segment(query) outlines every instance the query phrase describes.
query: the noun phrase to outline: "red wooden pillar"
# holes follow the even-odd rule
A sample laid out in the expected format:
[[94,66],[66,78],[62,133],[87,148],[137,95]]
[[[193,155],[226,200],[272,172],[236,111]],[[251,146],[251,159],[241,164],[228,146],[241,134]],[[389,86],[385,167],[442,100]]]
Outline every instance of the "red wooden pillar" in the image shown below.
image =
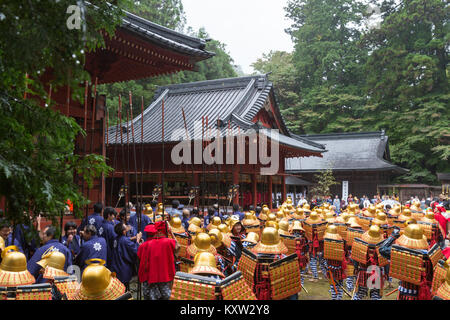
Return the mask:
[[[236,166],[233,166],[232,171],[232,184],[235,185],[240,185],[239,180],[239,173]],[[234,195],[233,201],[233,205],[235,204],[239,204],[239,189],[238,189],[235,196]]]
[[285,177],[283,174],[282,179],[282,200],[281,200],[282,202],[286,200],[286,184]]
[[252,173],[251,175],[252,187],[252,201],[254,208],[256,208],[257,200],[257,180],[256,173]]
[[269,209],[273,209],[272,202],[273,204],[272,197],[272,176],[269,175],[268,178],[268,185],[269,201]]

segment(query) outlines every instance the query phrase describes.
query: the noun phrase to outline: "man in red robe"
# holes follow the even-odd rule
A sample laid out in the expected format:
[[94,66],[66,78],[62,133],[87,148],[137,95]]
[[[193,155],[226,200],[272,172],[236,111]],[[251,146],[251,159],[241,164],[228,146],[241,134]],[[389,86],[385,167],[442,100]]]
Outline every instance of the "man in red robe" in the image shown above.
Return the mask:
[[148,225],[144,230],[149,236],[146,242],[141,245],[138,250],[138,257],[140,262],[139,269],[139,281],[143,284],[144,300],[167,300],[170,298],[172,285],[175,275],[175,256],[179,250],[179,246],[176,240],[168,238],[168,227],[165,221],[160,221],[153,225]]

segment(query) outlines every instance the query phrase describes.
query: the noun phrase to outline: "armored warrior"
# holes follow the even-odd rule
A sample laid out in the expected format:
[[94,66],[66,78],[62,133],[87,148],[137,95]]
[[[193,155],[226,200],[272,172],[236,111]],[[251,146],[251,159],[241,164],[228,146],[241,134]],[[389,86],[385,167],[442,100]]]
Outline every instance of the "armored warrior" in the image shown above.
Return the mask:
[[355,238],[352,249],[352,260],[357,263],[357,290],[352,299],[353,300],[360,300],[366,297],[369,292],[369,288],[368,281],[378,287],[371,288],[370,293],[370,300],[381,300],[381,294],[384,283],[384,271],[383,267],[389,262],[378,254],[378,250],[381,244],[385,240],[379,226],[373,225],[359,238]]
[[323,234],[322,237],[319,233],[319,230],[317,226],[321,224],[325,226],[326,222],[320,218],[316,212],[311,212],[310,216],[305,220],[305,229],[306,231],[306,226],[310,226],[311,234],[306,233],[308,240],[310,261],[310,266],[314,279],[309,280],[315,282],[322,279],[318,277],[317,267],[317,263],[319,263],[324,277],[327,273],[327,268],[325,260],[323,258]]
[[326,275],[330,283],[330,291],[332,300],[341,300],[343,293],[343,281],[346,277],[345,271],[346,267],[345,250],[344,241],[339,234],[336,226],[332,224],[329,224],[324,235],[324,258],[326,263],[327,271]]
[[307,257],[309,247],[308,245],[308,241],[305,235],[305,231],[301,225],[300,221],[294,221],[291,227],[291,235],[295,237],[296,253],[298,257],[299,265],[300,269],[302,286],[304,285],[304,277],[306,272],[306,268],[308,264],[308,255]]

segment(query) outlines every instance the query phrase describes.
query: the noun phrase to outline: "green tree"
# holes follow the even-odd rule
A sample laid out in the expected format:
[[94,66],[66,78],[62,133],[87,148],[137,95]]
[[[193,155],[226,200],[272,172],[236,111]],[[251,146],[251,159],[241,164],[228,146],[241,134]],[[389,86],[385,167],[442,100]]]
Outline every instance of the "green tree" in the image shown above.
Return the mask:
[[134,5],[129,11],[143,18],[148,20],[159,24],[168,28],[176,30],[182,32],[184,28],[186,21],[185,13],[181,0],[141,0],[137,1],[134,1]]
[[[79,85],[90,78],[84,70],[84,55],[86,51],[93,50],[103,45],[103,39],[98,30],[105,30],[109,33],[113,33],[115,26],[121,21],[122,9],[128,6],[128,1],[123,0],[115,1],[116,6],[112,6],[103,1],[95,0],[85,7],[85,28],[69,30],[66,23],[69,16],[66,12],[68,7],[74,4],[73,1],[65,0],[56,1],[48,0],[35,1],[15,0],[4,0],[0,6],[0,148],[0,196],[6,201],[6,211],[2,214],[15,224],[22,223],[32,226],[33,219],[42,212],[54,222],[64,209],[66,199],[72,199],[75,208],[81,208],[87,201],[79,191],[74,179],[75,174],[82,174],[88,183],[102,173],[108,173],[109,169],[103,158],[97,155],[78,156],[74,154],[74,144],[76,135],[84,133],[75,120],[52,110],[53,102],[47,97],[40,80],[44,73],[49,74],[54,92],[66,84],[70,85],[73,99],[81,100],[83,88]],[[40,106],[41,101],[46,101],[48,106]],[[32,218],[23,212],[35,213]],[[27,92],[29,98],[25,100],[24,92]]]
[[317,181],[315,185],[311,188],[310,193],[312,196],[323,198],[331,195],[331,192],[330,187],[340,183],[336,182],[331,169],[326,169],[328,170],[323,170],[318,173],[314,175],[315,180]]
[[371,49],[371,54],[366,64],[367,90],[371,114],[368,120],[377,128],[386,128],[389,134],[391,143],[392,158],[394,162],[410,169],[410,173],[401,177],[400,181],[411,182],[436,183],[436,171],[450,171],[449,159],[450,155],[450,122],[448,64],[449,26],[448,21],[449,5],[439,0],[408,0],[396,5],[391,2],[383,2],[383,11],[385,18],[380,29],[374,29],[363,38],[362,44]]

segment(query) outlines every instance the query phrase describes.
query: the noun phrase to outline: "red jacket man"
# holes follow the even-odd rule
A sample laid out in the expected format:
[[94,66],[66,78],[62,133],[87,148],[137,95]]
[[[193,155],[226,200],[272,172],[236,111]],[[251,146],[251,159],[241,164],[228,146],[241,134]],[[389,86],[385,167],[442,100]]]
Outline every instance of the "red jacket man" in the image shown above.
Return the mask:
[[138,250],[138,257],[140,262],[139,269],[139,281],[143,283],[144,295],[144,300],[168,300],[170,297],[172,284],[175,274],[175,255],[179,248],[177,241],[167,237],[168,228],[165,221],[160,221],[153,225],[148,225],[144,230],[149,236],[146,242],[141,245]]

